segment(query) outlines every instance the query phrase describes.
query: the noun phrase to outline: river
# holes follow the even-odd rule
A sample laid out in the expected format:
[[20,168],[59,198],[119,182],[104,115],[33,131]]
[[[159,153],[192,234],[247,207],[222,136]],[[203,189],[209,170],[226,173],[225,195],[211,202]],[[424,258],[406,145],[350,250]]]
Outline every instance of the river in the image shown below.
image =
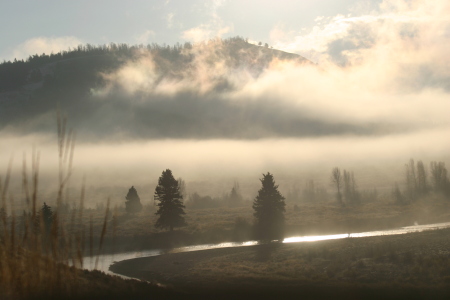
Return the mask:
[[[90,270],[96,269],[112,275],[118,275],[109,270],[110,265],[116,262],[124,260],[142,257],[156,256],[166,253],[186,252],[193,251],[214,249],[232,247],[240,247],[258,245],[258,241],[249,241],[241,243],[235,242],[230,242],[215,244],[207,244],[175,248],[168,251],[159,249],[136,251],[132,251],[123,253],[111,254],[104,254],[99,256],[97,261],[97,256],[93,257],[85,256],[83,262],[83,268]],[[355,238],[381,236],[395,235],[418,232],[429,230],[434,230],[448,228],[450,227],[450,222],[445,223],[441,223],[422,225],[418,225],[403,227],[397,229],[374,231],[355,233],[349,233],[328,235],[302,236],[289,237],[284,239],[282,243],[287,243],[310,242],[328,240],[350,238]],[[96,267],[96,261],[98,262]]]

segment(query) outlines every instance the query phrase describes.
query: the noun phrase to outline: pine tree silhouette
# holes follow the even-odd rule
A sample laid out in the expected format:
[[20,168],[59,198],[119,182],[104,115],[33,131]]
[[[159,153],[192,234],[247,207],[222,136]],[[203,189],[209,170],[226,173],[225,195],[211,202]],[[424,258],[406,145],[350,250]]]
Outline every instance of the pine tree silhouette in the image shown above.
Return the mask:
[[159,201],[158,205],[159,209],[155,214],[160,216],[156,222],[155,226],[162,229],[169,228],[171,232],[176,227],[181,227],[187,225],[183,216],[185,214],[184,209],[185,207],[182,202],[183,198],[180,192],[178,181],[174,178],[170,169],[165,170],[159,178],[158,185],[155,190],[155,199]]
[[142,209],[142,205],[140,202],[140,197],[139,197],[136,189],[135,189],[133,185],[129,190],[127,195],[126,198],[126,211],[129,213],[137,213],[141,211]]
[[262,186],[258,193],[258,194],[253,203],[254,215],[256,219],[255,226],[255,234],[257,239],[262,240],[279,240],[283,238],[284,234],[284,219],[285,205],[284,198],[278,190],[278,185],[276,185],[272,174],[266,173],[261,180]]

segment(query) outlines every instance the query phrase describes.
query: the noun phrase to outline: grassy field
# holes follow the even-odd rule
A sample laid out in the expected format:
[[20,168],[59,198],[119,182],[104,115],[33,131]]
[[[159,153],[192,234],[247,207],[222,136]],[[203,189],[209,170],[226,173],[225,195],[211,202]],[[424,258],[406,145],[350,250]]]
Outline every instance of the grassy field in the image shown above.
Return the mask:
[[155,280],[189,294],[219,297],[231,296],[236,297],[259,296],[265,299],[280,295],[284,298],[302,296],[312,299],[332,298],[337,299],[377,299],[381,297],[392,299],[447,299],[450,295],[450,228],[438,231],[392,236],[325,241],[309,243],[287,244],[268,244],[248,247],[219,249],[182,253],[166,254],[158,257],[140,258],[117,263],[111,268],[114,272],[147,280]]
[[[450,284],[449,243],[449,230],[396,237],[353,239],[292,245],[273,244],[235,249],[223,249],[166,255],[152,259],[148,270],[138,269],[145,265],[139,262],[135,268],[129,266],[117,272],[133,276],[161,281],[177,288],[163,288],[147,283],[125,280],[97,272],[84,271],[66,266],[67,261],[80,261],[81,255],[96,255],[103,252],[155,248],[168,248],[185,245],[250,239],[253,209],[248,205],[243,207],[207,209],[186,209],[188,226],[171,233],[155,230],[154,223],[156,219],[153,209],[148,207],[139,214],[129,215],[119,209],[101,210],[85,210],[81,216],[77,210],[61,213],[51,232],[47,237],[42,223],[38,232],[32,231],[30,216],[18,217],[11,215],[2,217],[0,252],[0,299],[90,299],[132,299],[161,298],[173,299],[209,296],[228,298],[235,292],[244,298],[256,294],[261,298],[279,295],[305,295],[311,298],[331,298],[336,294],[345,299],[349,290],[364,298],[375,295],[386,297],[387,293],[395,298],[445,298]],[[407,205],[395,205],[389,199],[363,203],[357,206],[342,207],[333,202],[307,203],[288,204],[286,214],[286,235],[353,232],[389,228],[407,225],[450,221],[449,202],[439,196],[431,195]]]
[[[165,255],[152,259],[148,270],[141,270],[141,261],[135,267],[126,266],[126,270],[118,270],[119,273],[164,282],[177,288],[165,288],[142,282],[124,280],[95,271],[91,272],[68,267],[67,262],[81,263],[83,255],[144,249],[170,248],[183,245],[248,240],[252,238],[251,224],[253,220],[251,203],[241,207],[206,209],[186,209],[186,227],[170,232],[156,230],[154,226],[156,219],[153,207],[146,207],[140,214],[130,215],[119,209],[75,210],[61,211],[48,232],[41,221],[36,231],[32,215],[17,216],[3,214],[0,219],[0,299],[91,299],[139,299],[154,298],[181,299],[213,296],[219,298],[258,296],[263,299],[283,293],[283,297],[304,295],[310,298],[331,298],[335,295],[346,299],[349,291],[367,299],[375,295],[409,299],[446,298],[450,284],[449,241],[449,230],[407,236],[344,240],[293,245],[274,244],[234,249],[224,249]],[[288,203],[286,209],[286,236],[314,234],[357,232],[418,224],[450,221],[450,202],[439,195],[431,195],[406,205],[396,205],[388,198],[352,206],[343,207],[333,202],[305,203]]]
[[[124,251],[140,249],[167,248],[194,244],[215,243],[227,241],[240,241],[252,239],[251,225],[253,221],[253,210],[250,202],[246,206],[232,208],[186,209],[186,220],[188,225],[171,233],[158,230],[153,226],[156,221],[155,211],[153,207],[146,207],[143,212],[133,215],[126,214],[123,209],[112,210],[108,220],[108,226],[105,239],[107,250],[113,246],[115,251]],[[328,202],[309,203],[305,202],[293,203],[288,203],[286,207],[286,236],[344,233],[397,228],[403,226],[410,226],[416,224],[424,224],[450,221],[450,201],[438,195],[430,195],[407,205],[395,205],[390,198],[359,204],[361,205],[343,207],[332,201]],[[98,240],[104,220],[104,211],[92,210],[86,211],[84,223],[88,223],[92,214],[94,237]]]

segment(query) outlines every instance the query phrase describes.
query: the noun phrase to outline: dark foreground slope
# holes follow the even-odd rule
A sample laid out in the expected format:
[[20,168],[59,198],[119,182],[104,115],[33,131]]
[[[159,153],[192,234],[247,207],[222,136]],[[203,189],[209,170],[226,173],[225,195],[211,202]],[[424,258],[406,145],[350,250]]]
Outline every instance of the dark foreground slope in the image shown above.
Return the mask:
[[213,296],[219,299],[257,297],[265,299],[305,297],[311,299],[446,299],[450,296],[450,229],[405,235],[291,244],[274,244],[237,248],[230,248],[181,253],[168,254],[156,257],[140,258],[116,263],[111,268],[113,272],[147,280],[160,282],[194,297],[205,296]]
[[[6,268],[2,268],[2,264],[8,264],[13,266],[28,261],[23,257],[7,261],[0,259],[0,300],[30,300],[53,299],[82,300],[87,299],[110,300],[115,299],[119,300],[124,299],[185,299],[185,294],[174,290],[139,280],[124,279],[118,276],[111,276],[99,271],[90,271],[77,269],[60,264],[57,268],[51,268],[50,274],[48,266],[40,265],[40,270],[36,270],[38,263],[29,266],[29,270],[18,267],[10,272],[4,272]],[[35,262],[41,260],[35,256],[31,257]],[[52,266],[53,262],[50,261],[47,263]]]

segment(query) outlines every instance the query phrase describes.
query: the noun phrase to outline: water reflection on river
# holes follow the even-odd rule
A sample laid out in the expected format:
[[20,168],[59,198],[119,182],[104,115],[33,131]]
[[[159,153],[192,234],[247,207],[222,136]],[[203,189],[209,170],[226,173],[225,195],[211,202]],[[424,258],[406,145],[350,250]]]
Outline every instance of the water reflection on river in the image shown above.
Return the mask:
[[[283,239],[283,243],[310,242],[337,239],[367,237],[393,235],[395,235],[432,230],[441,229],[450,227],[450,222],[443,223],[423,225],[419,225],[404,227],[396,229],[375,231],[356,233],[351,233],[328,235],[291,237]],[[124,253],[99,255],[97,269],[106,273],[118,275],[109,271],[109,266],[115,262],[134,258],[154,256],[169,252],[159,249],[153,249],[155,250],[133,251]],[[258,241],[249,241],[241,243],[233,242],[214,244],[208,244],[176,248],[169,251],[171,253],[196,251],[232,247],[239,247],[257,245]],[[91,270],[95,269],[97,257],[87,257],[84,258],[83,268]]]

